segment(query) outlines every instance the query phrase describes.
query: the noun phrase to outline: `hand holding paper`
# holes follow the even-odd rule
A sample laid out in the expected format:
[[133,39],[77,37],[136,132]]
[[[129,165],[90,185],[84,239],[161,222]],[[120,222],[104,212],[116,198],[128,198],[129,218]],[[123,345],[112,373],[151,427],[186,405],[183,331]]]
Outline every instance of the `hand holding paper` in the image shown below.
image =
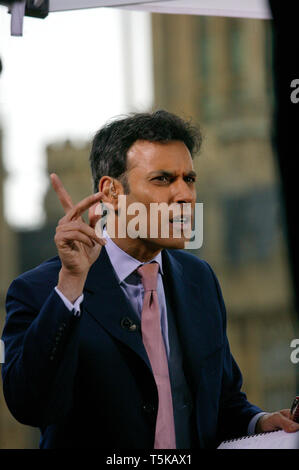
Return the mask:
[[294,432],[299,430],[299,424],[293,421],[291,418],[289,409],[284,409],[279,411],[263,415],[258,421],[256,425],[256,433],[259,433],[273,431],[280,429],[284,430],[286,432]]

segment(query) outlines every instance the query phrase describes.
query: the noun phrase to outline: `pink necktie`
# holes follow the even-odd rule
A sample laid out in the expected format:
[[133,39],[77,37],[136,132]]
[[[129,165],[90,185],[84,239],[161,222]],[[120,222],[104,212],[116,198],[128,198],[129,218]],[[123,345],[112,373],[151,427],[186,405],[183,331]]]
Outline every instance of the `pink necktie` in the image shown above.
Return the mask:
[[154,262],[153,263],[141,265],[137,270],[141,277],[144,289],[144,297],[141,318],[141,327],[143,343],[147,352],[157,386],[159,399],[155,435],[154,449],[176,449],[174,420],[172,398],[167,357],[161,330],[160,317],[160,312],[157,293],[157,285],[158,263]]

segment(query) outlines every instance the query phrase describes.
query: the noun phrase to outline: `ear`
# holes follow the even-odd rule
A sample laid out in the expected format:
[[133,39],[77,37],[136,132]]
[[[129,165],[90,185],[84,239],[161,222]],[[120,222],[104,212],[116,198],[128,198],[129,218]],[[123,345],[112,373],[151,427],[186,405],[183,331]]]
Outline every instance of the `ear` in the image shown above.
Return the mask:
[[105,205],[105,202],[110,204],[114,207],[115,211],[117,211],[118,205],[118,197],[120,194],[124,194],[123,187],[121,183],[117,180],[108,176],[103,176],[100,181],[98,189],[103,193],[103,202]]
[[102,202],[109,202],[110,204],[110,188],[109,190],[112,180],[112,178],[108,176],[103,176],[100,180],[98,186],[98,191],[103,193],[103,198]]

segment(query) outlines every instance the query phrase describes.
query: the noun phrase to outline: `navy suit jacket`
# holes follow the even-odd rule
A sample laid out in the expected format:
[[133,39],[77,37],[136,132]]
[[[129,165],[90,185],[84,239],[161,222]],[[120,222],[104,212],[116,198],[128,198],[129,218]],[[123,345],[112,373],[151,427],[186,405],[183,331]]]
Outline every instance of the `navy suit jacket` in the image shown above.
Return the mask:
[[[5,344],[5,363],[2,368],[4,395],[10,411],[19,422],[41,428],[41,448],[72,448],[153,449],[158,399],[157,390],[149,361],[141,339],[140,321],[120,288],[105,248],[103,248],[98,259],[91,267],[85,285],[80,317],[73,316],[53,288],[57,285],[61,263],[59,257],[53,258],[13,280],[7,295],[7,316],[2,338]],[[197,430],[196,440],[198,448],[214,448],[221,440],[246,434],[250,419],[261,410],[250,404],[240,390],[242,383],[241,373],[231,354],[226,334],[226,313],[218,281],[207,263],[182,250],[163,250],[163,281],[172,292],[179,337],[182,346],[184,370],[192,393]]]

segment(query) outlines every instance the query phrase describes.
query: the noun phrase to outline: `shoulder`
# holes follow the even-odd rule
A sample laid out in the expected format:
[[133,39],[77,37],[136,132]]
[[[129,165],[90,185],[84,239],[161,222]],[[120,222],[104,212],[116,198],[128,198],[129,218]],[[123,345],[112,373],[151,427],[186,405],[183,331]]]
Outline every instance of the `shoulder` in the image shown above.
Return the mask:
[[186,250],[166,250],[169,257],[176,262],[179,268],[183,275],[183,279],[188,279],[192,282],[207,287],[217,293],[217,294],[222,302],[222,294],[220,284],[214,271],[208,262],[194,255]]
[[30,281],[39,282],[45,282],[46,280],[50,281],[57,277],[61,266],[60,257],[56,256],[43,262],[39,265],[34,268],[23,273],[16,279],[18,279],[30,282]]
[[7,296],[17,297],[28,294],[28,292],[34,292],[38,296],[46,295],[57,285],[59,272],[61,268],[61,263],[60,258],[57,256],[47,260],[34,268],[19,275],[10,285],[8,291]]
[[190,274],[206,274],[204,275],[215,277],[214,272],[208,262],[200,258],[185,250],[167,250],[167,254],[179,263],[184,271],[190,272]]

